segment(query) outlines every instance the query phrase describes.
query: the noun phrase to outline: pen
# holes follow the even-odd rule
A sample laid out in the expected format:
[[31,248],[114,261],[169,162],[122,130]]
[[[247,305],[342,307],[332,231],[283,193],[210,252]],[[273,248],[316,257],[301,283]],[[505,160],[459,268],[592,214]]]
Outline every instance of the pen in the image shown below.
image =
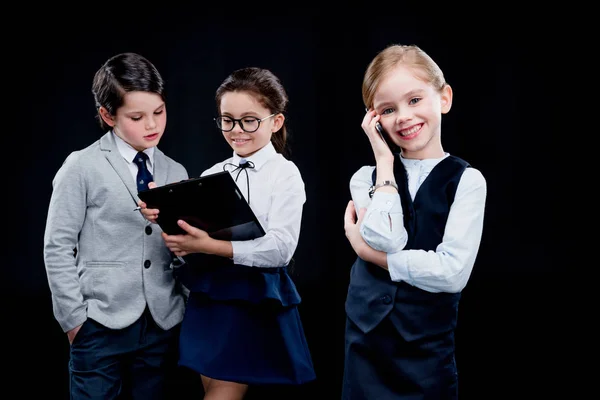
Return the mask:
[[141,210],[141,207],[138,206],[138,208],[137,206],[134,210],[133,208],[133,211],[137,211]]

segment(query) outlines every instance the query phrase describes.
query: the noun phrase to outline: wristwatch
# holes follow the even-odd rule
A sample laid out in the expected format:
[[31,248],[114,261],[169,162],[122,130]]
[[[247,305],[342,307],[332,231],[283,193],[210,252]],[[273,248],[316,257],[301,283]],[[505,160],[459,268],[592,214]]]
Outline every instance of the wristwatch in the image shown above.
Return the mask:
[[398,192],[398,187],[396,183],[392,181],[388,180],[386,180],[382,182],[382,183],[374,185],[369,188],[369,197],[372,198],[376,190],[382,187],[387,186],[391,186],[395,188]]

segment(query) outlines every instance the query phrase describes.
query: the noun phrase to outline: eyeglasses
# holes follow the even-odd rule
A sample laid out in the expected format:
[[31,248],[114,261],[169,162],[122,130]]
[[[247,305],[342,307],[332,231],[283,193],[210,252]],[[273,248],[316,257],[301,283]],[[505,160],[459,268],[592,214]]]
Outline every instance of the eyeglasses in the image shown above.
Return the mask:
[[215,121],[218,128],[224,132],[229,132],[233,130],[237,122],[243,131],[250,133],[254,132],[258,130],[261,122],[276,115],[278,115],[275,113],[261,119],[256,117],[245,117],[240,119],[236,119],[229,117],[225,116],[221,116],[214,118]]

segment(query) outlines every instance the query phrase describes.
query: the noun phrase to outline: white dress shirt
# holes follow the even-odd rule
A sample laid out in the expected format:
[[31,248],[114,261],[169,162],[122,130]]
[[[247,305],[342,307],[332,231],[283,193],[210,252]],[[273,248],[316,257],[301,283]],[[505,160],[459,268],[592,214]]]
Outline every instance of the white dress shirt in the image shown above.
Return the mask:
[[[471,167],[465,170],[458,185],[454,201],[450,209],[442,241],[433,252],[415,249],[403,251],[408,239],[407,232],[403,223],[403,213],[400,198],[397,194],[376,191],[371,200],[367,192],[372,185],[372,173],[375,166],[362,166],[352,177],[350,181],[351,195],[357,209],[367,208],[360,230],[361,235],[370,247],[387,253],[388,270],[393,281],[404,281],[429,292],[460,292],[466,285],[471,273],[480,245],[487,191],[485,179],[479,170]],[[443,158],[421,160],[400,158],[407,172],[409,192],[413,200],[420,186],[435,166],[450,154],[446,154]]]
[[[117,147],[120,153],[127,162],[131,174],[135,183],[137,180],[138,168],[134,161],[135,157],[139,151],[135,149],[130,145],[113,132],[112,133],[115,139]],[[154,147],[151,147],[144,150],[143,152],[147,154],[148,158],[146,162],[148,169],[153,176],[153,164]]]
[[297,247],[301,225],[303,206],[306,200],[305,187],[300,172],[295,164],[277,153],[271,142],[251,156],[244,159],[254,164],[254,168],[247,168],[243,170],[236,169],[242,159],[235,151],[232,157],[222,162],[216,164],[202,173],[203,176],[227,170],[231,174],[244,197],[248,200],[248,183],[249,181],[249,204],[267,234],[262,237],[246,241],[232,241],[233,251],[233,262],[242,265],[261,267],[282,267],[289,263]]

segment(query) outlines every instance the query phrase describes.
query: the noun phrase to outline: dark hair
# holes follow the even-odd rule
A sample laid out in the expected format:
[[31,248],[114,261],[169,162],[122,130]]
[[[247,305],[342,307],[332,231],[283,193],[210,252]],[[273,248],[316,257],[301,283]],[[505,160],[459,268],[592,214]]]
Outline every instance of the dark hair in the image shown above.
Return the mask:
[[[94,97],[97,112],[100,107],[104,107],[110,114],[114,116],[119,108],[123,105],[126,92],[140,91],[156,93],[165,101],[165,91],[163,79],[154,65],[141,55],[134,53],[123,53],[114,56],[107,60],[95,74],[93,81],[92,90]],[[101,128],[105,131],[112,129],[103,120],[98,113],[97,115]]]
[[[235,71],[226,78],[216,91],[216,99],[217,111],[219,114],[222,96],[228,92],[241,92],[245,91],[254,94],[259,102],[273,114],[285,113],[288,103],[288,96],[283,86],[278,78],[270,70],[253,67],[240,69]],[[287,141],[287,131],[284,120],[284,124],[281,129],[273,133],[271,140],[276,151],[284,156],[288,154]]]

